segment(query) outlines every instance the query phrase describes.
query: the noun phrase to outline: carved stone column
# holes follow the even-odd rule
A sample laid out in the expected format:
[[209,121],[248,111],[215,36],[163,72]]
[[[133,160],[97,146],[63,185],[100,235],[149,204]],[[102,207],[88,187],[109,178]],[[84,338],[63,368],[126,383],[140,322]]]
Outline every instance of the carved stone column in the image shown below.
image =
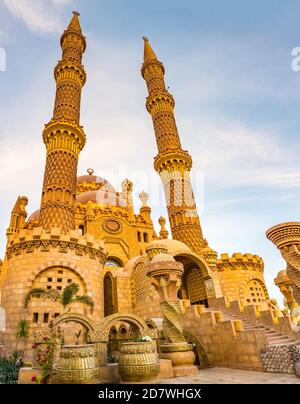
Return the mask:
[[172,256],[167,254],[162,247],[156,246],[159,248],[152,248],[147,250],[148,257],[152,259],[146,267],[148,277],[159,295],[160,299],[160,305],[163,318],[162,330],[165,337],[165,342],[160,346],[161,350],[161,357],[164,359],[171,359],[175,377],[195,374],[199,370],[194,365],[195,357],[191,344],[187,343],[183,334],[183,328],[181,318],[180,302],[177,295],[181,285],[181,279],[184,272],[183,265],[175,260]]

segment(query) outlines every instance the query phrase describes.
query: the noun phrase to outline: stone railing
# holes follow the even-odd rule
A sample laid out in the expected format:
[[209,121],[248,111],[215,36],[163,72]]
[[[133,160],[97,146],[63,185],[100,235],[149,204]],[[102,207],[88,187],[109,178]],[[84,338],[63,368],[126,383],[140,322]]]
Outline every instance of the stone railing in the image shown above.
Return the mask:
[[300,340],[300,332],[296,329],[290,316],[284,316],[279,309],[272,308],[268,303],[258,306],[250,304],[245,305],[244,303],[239,300],[229,302],[227,298],[221,297],[223,298],[217,298],[209,299],[209,306],[220,310],[226,312],[238,315],[243,319],[248,321],[254,325],[261,325],[274,331],[297,340]]

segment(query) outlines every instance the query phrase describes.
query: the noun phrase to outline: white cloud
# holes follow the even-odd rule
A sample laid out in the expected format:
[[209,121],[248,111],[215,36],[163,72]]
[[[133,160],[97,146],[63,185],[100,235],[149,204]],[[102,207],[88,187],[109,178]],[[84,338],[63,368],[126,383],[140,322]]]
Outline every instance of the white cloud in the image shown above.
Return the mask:
[[70,0],[38,0],[40,1],[32,0],[2,0],[4,4],[13,16],[23,21],[31,31],[42,31],[48,33],[57,32],[61,32],[64,26],[62,21],[58,12],[63,7],[73,2]]

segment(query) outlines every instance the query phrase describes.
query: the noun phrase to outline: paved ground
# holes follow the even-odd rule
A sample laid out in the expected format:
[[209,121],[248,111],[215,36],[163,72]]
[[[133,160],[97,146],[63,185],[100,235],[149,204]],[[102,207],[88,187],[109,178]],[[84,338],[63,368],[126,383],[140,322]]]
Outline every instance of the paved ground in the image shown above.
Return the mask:
[[163,380],[162,383],[171,384],[300,384],[300,379],[293,375],[269,373],[249,371],[237,370],[225,368],[211,368],[209,369],[203,369],[199,370],[199,374],[194,376]]

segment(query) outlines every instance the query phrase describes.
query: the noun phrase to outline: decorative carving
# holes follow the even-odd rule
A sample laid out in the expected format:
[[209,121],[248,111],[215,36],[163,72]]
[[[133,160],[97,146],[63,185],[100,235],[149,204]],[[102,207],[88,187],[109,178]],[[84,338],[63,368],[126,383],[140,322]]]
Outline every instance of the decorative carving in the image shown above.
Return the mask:
[[74,346],[64,346],[60,352],[59,359],[57,364],[54,370],[51,382],[54,384],[90,384],[98,382],[99,372],[98,363],[96,357],[96,349],[95,345],[76,345]]
[[86,242],[84,237],[78,238],[77,242],[70,237],[67,241],[65,236],[58,236],[58,240],[52,233],[43,234],[43,239],[40,234],[39,236],[30,234],[26,238],[17,238],[10,240],[7,250],[7,255],[8,259],[15,255],[21,254],[21,252],[32,253],[37,250],[47,252],[51,249],[58,249],[59,252],[67,253],[75,250],[75,254],[80,256],[87,255],[92,259],[98,260],[102,264],[106,261],[107,253],[102,246],[97,243],[93,243],[90,245],[78,244],[82,242]]
[[115,219],[108,219],[104,221],[102,226],[104,230],[112,234],[117,234],[123,231],[122,226],[120,222]]

